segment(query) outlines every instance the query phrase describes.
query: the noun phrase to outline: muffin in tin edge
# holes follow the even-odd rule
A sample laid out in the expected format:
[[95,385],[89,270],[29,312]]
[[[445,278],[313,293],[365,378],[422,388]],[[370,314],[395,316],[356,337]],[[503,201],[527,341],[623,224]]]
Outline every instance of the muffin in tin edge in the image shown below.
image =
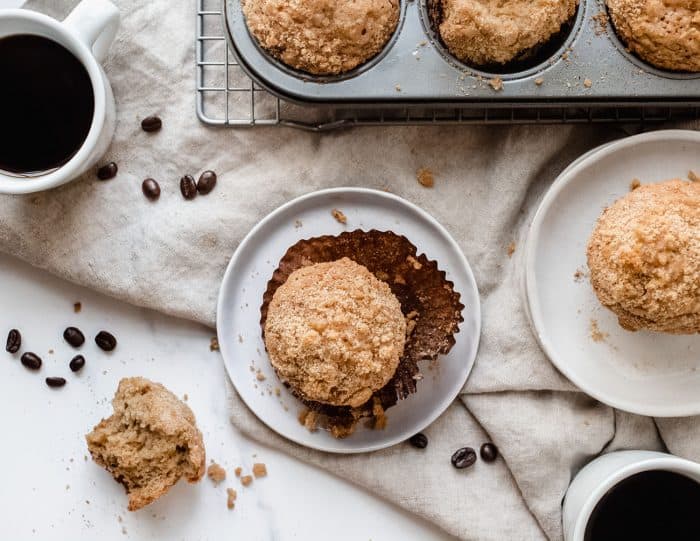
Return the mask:
[[455,68],[476,76],[499,77],[504,80],[513,80],[527,77],[544,70],[559,61],[567,50],[572,47],[581,30],[587,7],[586,0],[579,0],[575,13],[571,20],[564,24],[559,32],[551,37],[548,41],[530,50],[526,56],[503,64],[471,65],[457,58],[449,49],[442,39],[438,28],[442,14],[441,0],[420,0],[421,19],[426,33],[437,50],[445,60]]
[[261,46],[258,40],[249,28],[243,9],[243,0],[234,0],[236,15],[240,17],[246,30],[247,36],[263,58],[277,69],[288,75],[302,80],[306,82],[322,83],[332,83],[341,82],[358,76],[376,67],[390,52],[398,40],[404,25],[406,14],[407,4],[413,0],[399,0],[399,18],[395,29],[391,37],[377,54],[355,68],[339,74],[323,75],[317,75],[292,67],[276,57]]

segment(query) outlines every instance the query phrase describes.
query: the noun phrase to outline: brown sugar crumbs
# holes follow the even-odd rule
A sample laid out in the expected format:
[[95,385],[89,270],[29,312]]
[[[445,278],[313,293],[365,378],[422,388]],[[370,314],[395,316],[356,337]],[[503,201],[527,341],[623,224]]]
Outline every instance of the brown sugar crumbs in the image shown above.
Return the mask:
[[267,476],[267,472],[266,465],[263,463],[255,463],[253,466],[252,471],[255,478],[259,478]]
[[347,218],[345,214],[341,211],[338,209],[332,209],[331,213],[334,219],[338,222],[342,224],[346,224],[347,222]]
[[209,466],[207,473],[208,476],[216,486],[221,482],[226,479],[226,470],[215,462]]
[[630,191],[632,191],[640,187],[641,186],[641,182],[638,178],[634,178],[630,183]]
[[608,338],[609,334],[601,330],[596,319],[590,319],[590,336],[593,341],[597,343],[604,342]]
[[434,187],[434,176],[431,170],[427,168],[420,168],[417,172],[417,179],[420,184],[426,188],[430,188]]
[[227,508],[230,510],[234,509],[235,505],[235,501],[237,497],[237,493],[235,490],[231,488],[227,488]]
[[512,257],[516,250],[516,245],[515,241],[511,241],[508,246],[507,249],[507,251],[508,257]]
[[82,305],[81,302],[75,302],[73,306],[74,312],[75,313],[80,313],[82,309]]
[[210,341],[210,352],[219,351],[220,347],[219,345],[218,338],[216,337],[212,337]]
[[253,478],[251,475],[248,475],[241,477],[241,484],[246,487],[247,487],[253,482]]
[[242,472],[242,468],[240,467],[236,467],[234,471],[234,473],[236,477],[240,477]]

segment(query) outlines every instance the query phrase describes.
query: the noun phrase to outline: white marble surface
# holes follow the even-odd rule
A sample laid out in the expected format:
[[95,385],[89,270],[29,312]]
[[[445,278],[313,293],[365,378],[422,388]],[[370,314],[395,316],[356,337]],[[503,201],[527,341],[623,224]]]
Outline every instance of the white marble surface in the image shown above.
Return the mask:
[[[153,539],[182,540],[231,538],[245,540],[328,539],[330,534],[334,540],[445,539],[444,534],[357,488],[285,456],[246,440],[228,423],[224,383],[225,374],[220,354],[208,351],[212,330],[124,304],[58,279],[0,253],[0,331],[3,346],[0,356],[0,403],[3,407],[0,458],[4,470],[0,499],[0,539],[17,541],[24,539]],[[189,406],[194,410],[204,437],[208,455],[230,471],[230,479],[215,488],[208,478],[196,485],[181,483],[159,501],[136,514],[127,512],[123,488],[88,458],[83,436],[101,417],[111,414],[110,401],[120,377],[140,375],[162,382],[180,397],[187,393]],[[18,356],[3,351],[6,333],[15,326],[23,334],[23,351],[35,351],[45,361],[39,374],[22,367]],[[68,362],[77,352],[62,339],[62,332],[68,324],[81,328],[88,339],[80,351],[87,359],[86,366],[78,376],[70,372]],[[231,473],[237,465],[249,470],[255,460],[267,463],[269,476],[243,489]],[[103,328],[114,333],[120,343],[112,354],[103,353],[93,342],[94,335]],[[68,382],[63,389],[49,389],[43,380],[48,376],[64,376]],[[230,485],[240,493],[234,511],[226,509],[226,489]],[[72,303],[80,300],[83,310],[75,315]]]
[[[3,443],[0,447],[3,480],[0,490],[0,540],[130,539],[217,540],[225,538],[242,540],[333,539],[337,540],[446,539],[444,533],[349,484],[241,437],[228,422],[224,386],[225,371],[219,354],[208,351],[212,330],[130,306],[55,278],[6,255],[0,254],[0,397]],[[205,438],[208,456],[230,470],[230,479],[215,488],[207,478],[195,486],[182,482],[158,502],[137,513],[127,513],[124,490],[86,457],[85,433],[111,410],[110,401],[120,377],[140,375],[162,382],[181,397],[186,393]],[[20,364],[19,358],[3,351],[8,330],[17,327],[23,332],[23,351],[32,350],[45,361],[40,373],[31,373]],[[72,324],[82,329],[88,339],[80,351],[88,361],[80,375],[71,374],[67,363],[77,352],[62,340],[63,328]],[[231,472],[239,465],[248,470],[255,461],[266,462],[270,475],[247,488],[241,488]],[[102,353],[93,343],[94,334],[103,328],[115,333],[120,343],[113,354]],[[44,385],[45,376],[63,376],[69,381],[63,389],[53,390]],[[230,485],[240,493],[234,511],[226,509],[226,489]],[[20,6],[22,0],[0,0],[0,8]],[[72,311],[76,300],[84,307],[78,315]]]

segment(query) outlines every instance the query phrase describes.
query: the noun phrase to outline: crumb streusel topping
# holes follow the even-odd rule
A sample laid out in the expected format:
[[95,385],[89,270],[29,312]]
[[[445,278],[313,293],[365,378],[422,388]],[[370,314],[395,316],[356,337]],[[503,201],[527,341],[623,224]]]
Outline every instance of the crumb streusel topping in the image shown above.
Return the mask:
[[306,399],[331,405],[358,407],[367,402],[374,392],[385,386],[393,376],[403,353],[406,333],[406,322],[399,302],[387,284],[378,279],[364,267],[346,257],[337,261],[315,264],[296,270],[276,292],[270,304],[265,327],[265,340],[271,362],[283,381],[287,382]]
[[664,69],[695,72],[700,72],[700,0],[606,0],[615,29],[629,49],[651,64]]
[[640,186],[617,201],[602,214],[588,244],[588,260],[591,282],[600,301],[618,315],[621,326],[629,330],[645,329],[676,334],[700,333],[700,184],[678,180],[671,180],[665,182]]
[[399,0],[244,0],[242,5],[248,27],[261,46],[271,54],[289,66],[312,74],[323,75],[341,74],[359,66],[379,53],[392,36],[398,23],[400,11]]
[[560,31],[561,27],[574,16],[579,0],[510,0],[506,2],[502,0],[440,0],[442,8],[442,20],[439,25],[440,36],[450,51],[459,59],[473,65],[504,64],[514,60],[523,53],[547,41]]

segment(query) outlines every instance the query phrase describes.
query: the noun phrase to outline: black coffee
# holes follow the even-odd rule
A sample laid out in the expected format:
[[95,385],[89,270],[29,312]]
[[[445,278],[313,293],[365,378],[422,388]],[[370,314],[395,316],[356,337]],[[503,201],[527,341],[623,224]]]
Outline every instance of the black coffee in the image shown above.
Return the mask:
[[598,503],[591,516],[584,537],[585,541],[620,541],[624,540],[645,541],[695,541],[700,540],[700,484],[682,475],[665,471],[649,471],[634,475],[624,480],[611,489]]
[[88,135],[94,114],[94,95],[92,85],[86,69],[74,55],[61,45],[49,39],[33,35],[15,35],[0,39],[0,170],[17,174],[33,174],[55,169],[68,162],[79,149]]

